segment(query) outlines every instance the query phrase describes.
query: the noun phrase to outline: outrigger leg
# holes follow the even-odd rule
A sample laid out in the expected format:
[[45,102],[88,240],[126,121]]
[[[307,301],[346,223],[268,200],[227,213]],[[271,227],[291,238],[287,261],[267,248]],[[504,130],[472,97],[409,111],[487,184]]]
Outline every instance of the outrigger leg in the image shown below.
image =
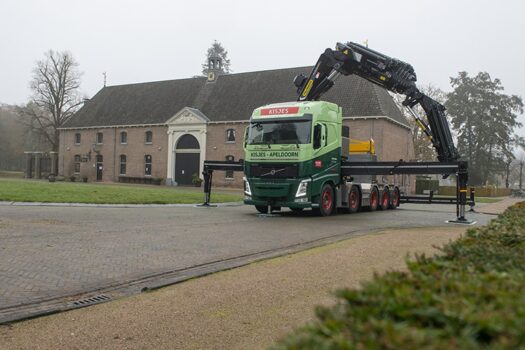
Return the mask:
[[216,205],[214,205],[210,204],[211,197],[212,181],[213,174],[213,170],[209,169],[205,169],[202,174],[203,174],[204,180],[204,203],[196,206],[201,207],[216,207]]
[[456,204],[456,212],[457,220],[448,220],[447,222],[451,223],[464,224],[470,225],[475,223],[475,221],[467,220],[465,217],[465,207],[467,203],[467,192],[468,174],[467,163],[460,161],[458,165],[457,179]]

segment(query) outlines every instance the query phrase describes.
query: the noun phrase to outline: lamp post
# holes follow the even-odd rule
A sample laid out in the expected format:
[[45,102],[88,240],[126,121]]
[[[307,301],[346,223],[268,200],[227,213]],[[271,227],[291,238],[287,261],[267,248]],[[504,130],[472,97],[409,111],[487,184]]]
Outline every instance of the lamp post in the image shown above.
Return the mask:
[[521,161],[520,164],[520,192],[523,188],[522,186],[523,180],[522,182],[523,176],[523,161]]

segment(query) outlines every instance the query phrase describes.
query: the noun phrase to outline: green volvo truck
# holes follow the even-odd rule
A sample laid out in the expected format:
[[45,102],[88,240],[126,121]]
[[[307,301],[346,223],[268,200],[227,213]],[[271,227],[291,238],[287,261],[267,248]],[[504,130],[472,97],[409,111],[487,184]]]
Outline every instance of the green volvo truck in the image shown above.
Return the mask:
[[393,208],[399,205],[399,187],[393,184],[382,184],[372,180],[372,175],[369,182],[355,182],[353,177],[342,175],[341,166],[343,161],[352,160],[349,154],[349,129],[342,126],[342,109],[334,103],[319,101],[307,101],[275,104],[265,106],[255,109],[250,119],[250,123],[246,130],[244,144],[245,155],[244,164],[244,203],[255,206],[259,212],[265,213],[287,207],[294,211],[300,211],[306,208],[312,208],[324,216],[331,215],[338,207],[350,212],[354,212],[365,206],[371,210]]

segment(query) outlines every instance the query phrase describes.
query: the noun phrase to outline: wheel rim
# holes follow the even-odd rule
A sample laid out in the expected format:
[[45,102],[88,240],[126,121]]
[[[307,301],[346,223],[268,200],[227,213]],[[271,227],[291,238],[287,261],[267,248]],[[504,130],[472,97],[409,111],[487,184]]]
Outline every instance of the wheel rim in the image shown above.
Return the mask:
[[393,206],[398,206],[399,198],[399,193],[396,189],[393,194],[393,197],[392,202]]
[[377,205],[377,193],[376,191],[372,191],[371,195],[370,204],[372,207]]
[[332,204],[332,196],[331,191],[327,189],[323,192],[322,201],[323,208],[324,210],[328,210],[331,208]]
[[357,191],[353,190],[350,193],[350,204],[351,208],[355,209],[357,206]]
[[383,207],[386,207],[388,204],[388,194],[385,192],[384,192],[382,197]]

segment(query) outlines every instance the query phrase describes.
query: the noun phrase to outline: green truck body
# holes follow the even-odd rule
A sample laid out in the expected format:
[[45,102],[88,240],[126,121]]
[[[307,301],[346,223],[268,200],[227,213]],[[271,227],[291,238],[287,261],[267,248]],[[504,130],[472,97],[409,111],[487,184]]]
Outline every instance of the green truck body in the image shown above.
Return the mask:
[[[348,155],[348,135],[343,135],[342,118],[342,109],[335,104],[321,101],[310,101],[273,104],[255,109],[250,119],[250,124],[246,129],[244,145],[245,154],[244,167],[244,204],[254,205],[261,212],[287,207],[297,211],[307,208],[319,209],[323,215],[329,215],[337,208],[358,209],[365,205],[370,205],[370,194],[374,192],[376,204],[382,204],[384,189],[396,191],[399,198],[399,189],[393,185],[390,189],[380,184],[357,184],[341,176],[341,163]],[[392,204],[389,196],[387,205],[399,205],[398,201]]]

